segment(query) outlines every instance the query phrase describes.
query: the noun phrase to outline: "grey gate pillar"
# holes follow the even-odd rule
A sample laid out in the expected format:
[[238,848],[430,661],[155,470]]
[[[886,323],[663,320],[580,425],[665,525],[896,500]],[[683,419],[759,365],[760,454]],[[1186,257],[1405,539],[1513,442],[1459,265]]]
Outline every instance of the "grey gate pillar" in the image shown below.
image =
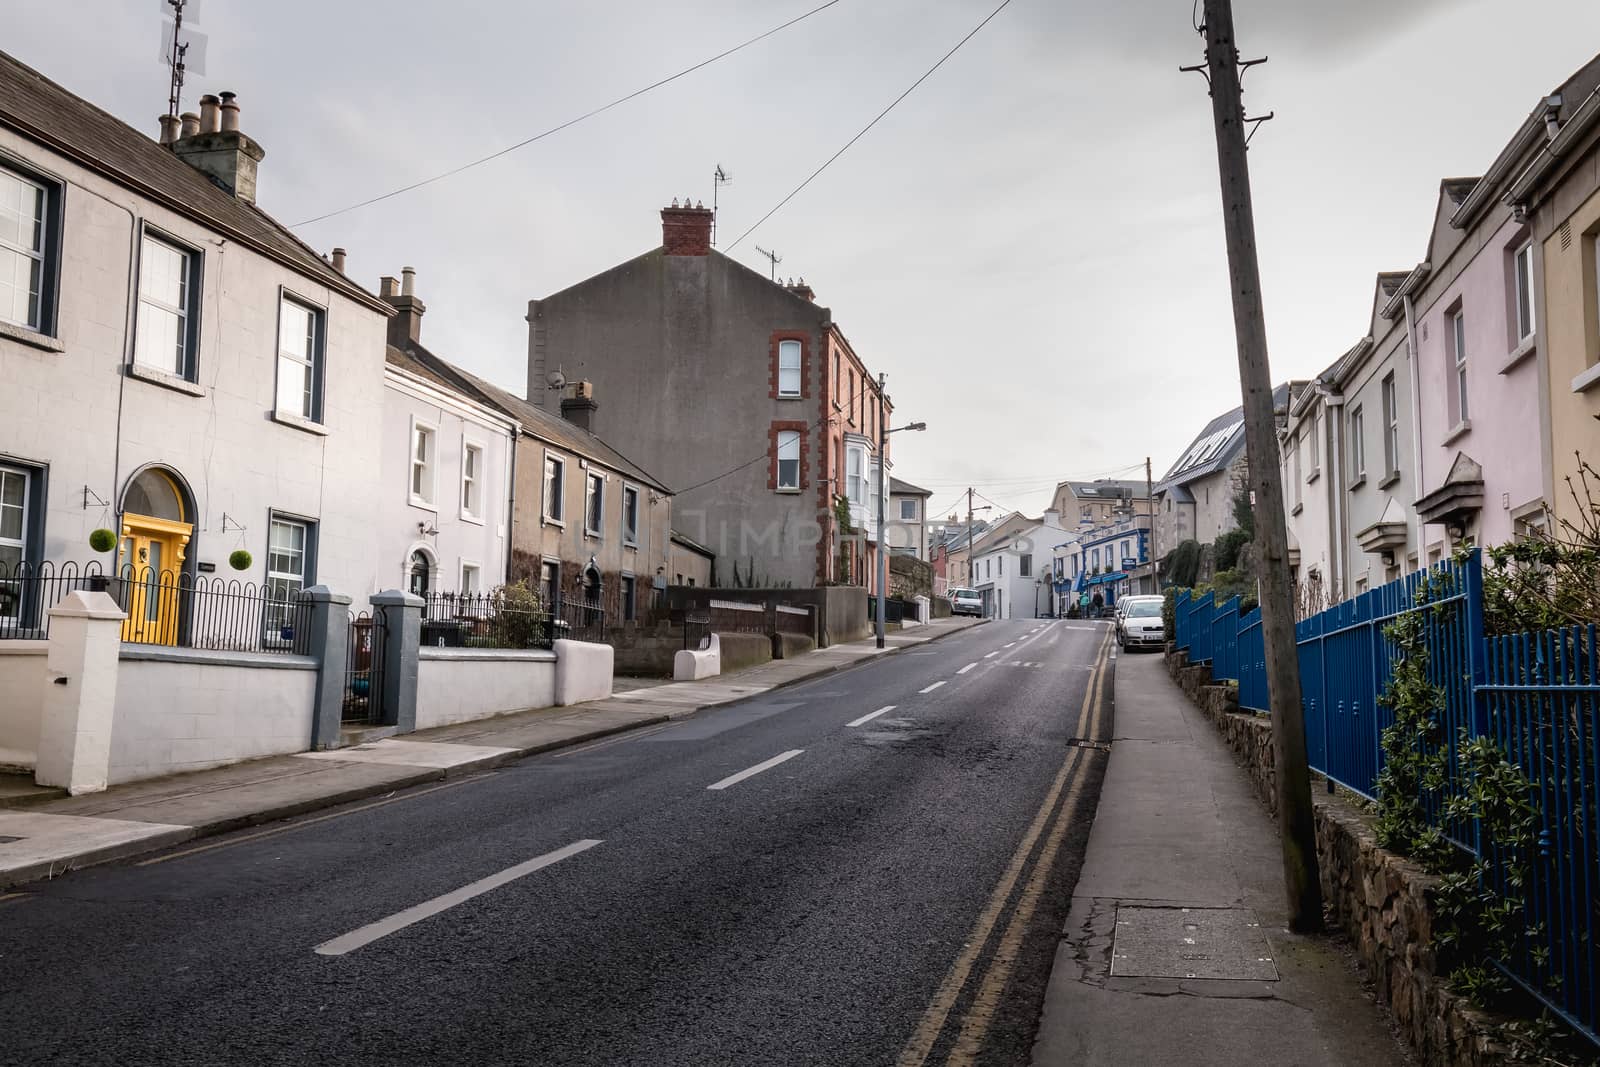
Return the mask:
[[415,730],[421,614],[425,601],[418,596],[398,589],[392,589],[373,595],[370,599],[375,611],[384,613],[386,628],[382,667],[384,674],[381,724],[396,727],[399,734]]
[[304,590],[299,598],[309,606],[307,651],[318,660],[318,667],[310,747],[315,750],[334,748],[339,741],[349,656],[349,596],[335,593],[326,586],[319,585]]

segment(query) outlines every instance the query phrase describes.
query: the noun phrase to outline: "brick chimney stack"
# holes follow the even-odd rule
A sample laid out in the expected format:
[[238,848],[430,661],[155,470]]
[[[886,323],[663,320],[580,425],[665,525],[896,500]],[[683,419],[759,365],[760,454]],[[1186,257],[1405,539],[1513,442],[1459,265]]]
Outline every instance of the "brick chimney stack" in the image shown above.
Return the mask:
[[590,432],[594,432],[593,419],[599,405],[594,398],[592,382],[586,381],[579,381],[574,383],[572,396],[563,398],[560,403],[561,416],[576,426]]
[[785,284],[785,288],[792,293],[810,302],[815,302],[815,292],[805,281],[802,276],[797,282],[792,279]]
[[418,342],[420,337],[420,321],[426,309],[424,303],[415,296],[415,269],[409,266],[402,268],[402,280],[398,281],[392,276],[383,276],[380,280],[380,299],[396,309],[397,313],[388,320],[387,344],[402,350]]
[[[196,122],[190,112],[181,116],[179,136],[168,144],[176,156],[202,172],[228,193],[253,204],[256,198],[258,165],[265,153],[261,146],[239,130],[239,109],[234,92],[224,92],[217,96],[208,94],[200,99],[201,111]],[[163,137],[167,135],[166,124],[163,124]]]
[[692,206],[686,197],[681,207],[675,198],[671,206],[661,210],[664,253],[669,256],[707,256],[711,249],[711,232],[713,212],[697,203]]

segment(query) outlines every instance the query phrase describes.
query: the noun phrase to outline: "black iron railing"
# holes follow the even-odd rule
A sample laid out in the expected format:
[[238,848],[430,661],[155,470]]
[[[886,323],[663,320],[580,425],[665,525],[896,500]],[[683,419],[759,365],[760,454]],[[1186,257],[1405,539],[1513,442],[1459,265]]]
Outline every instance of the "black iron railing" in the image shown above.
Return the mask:
[[537,601],[520,599],[498,590],[490,593],[431,593],[426,596],[420,633],[422,646],[500,649],[550,649],[556,639],[564,638],[605,643],[606,612],[599,604],[582,600],[565,601],[553,611],[545,610]]
[[20,562],[10,566],[0,561],[0,639],[47,639],[49,626],[49,611],[71,592],[105,588],[108,580],[100,564],[96,560],[85,563],[44,561],[39,563]]

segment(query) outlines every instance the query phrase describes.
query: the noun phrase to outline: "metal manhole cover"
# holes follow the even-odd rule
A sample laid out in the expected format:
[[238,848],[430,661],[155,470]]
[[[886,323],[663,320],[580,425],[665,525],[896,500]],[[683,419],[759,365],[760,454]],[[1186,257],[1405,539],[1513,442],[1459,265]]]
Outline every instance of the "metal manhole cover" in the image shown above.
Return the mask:
[[1254,911],[1246,908],[1118,907],[1110,973],[1115,977],[1141,977],[1276,981],[1280,977]]

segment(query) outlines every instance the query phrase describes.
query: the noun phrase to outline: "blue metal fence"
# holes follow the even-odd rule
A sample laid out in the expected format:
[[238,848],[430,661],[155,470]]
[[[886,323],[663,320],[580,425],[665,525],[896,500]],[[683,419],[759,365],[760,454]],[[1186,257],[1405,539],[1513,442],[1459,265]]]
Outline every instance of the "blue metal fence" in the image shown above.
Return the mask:
[[[1309,765],[1360,795],[1374,796],[1382,763],[1381,735],[1394,719],[1382,701],[1396,655],[1385,629],[1403,616],[1422,613],[1430,680],[1443,695],[1439,731],[1448,754],[1446,779],[1430,813],[1453,842],[1486,861],[1494,881],[1526,901],[1529,924],[1539,930],[1499,965],[1509,976],[1592,1039],[1600,1042],[1600,969],[1593,935],[1600,932],[1594,893],[1600,888],[1600,646],[1595,625],[1488,638],[1483,633],[1482,558],[1475,552],[1461,561],[1448,561],[1382,586],[1297,623],[1296,635]],[[1492,737],[1529,779],[1541,822],[1536,855],[1520,858],[1533,869],[1528,884],[1517,890],[1509,885],[1512,860],[1481,841],[1476,824],[1445,821],[1444,801],[1464,785],[1459,748],[1464,731],[1466,738]],[[1220,606],[1184,591],[1175,596],[1175,648],[1188,651],[1190,662],[1211,664],[1213,678],[1238,678],[1241,708],[1270,711],[1260,610],[1239,617],[1236,599]]]

